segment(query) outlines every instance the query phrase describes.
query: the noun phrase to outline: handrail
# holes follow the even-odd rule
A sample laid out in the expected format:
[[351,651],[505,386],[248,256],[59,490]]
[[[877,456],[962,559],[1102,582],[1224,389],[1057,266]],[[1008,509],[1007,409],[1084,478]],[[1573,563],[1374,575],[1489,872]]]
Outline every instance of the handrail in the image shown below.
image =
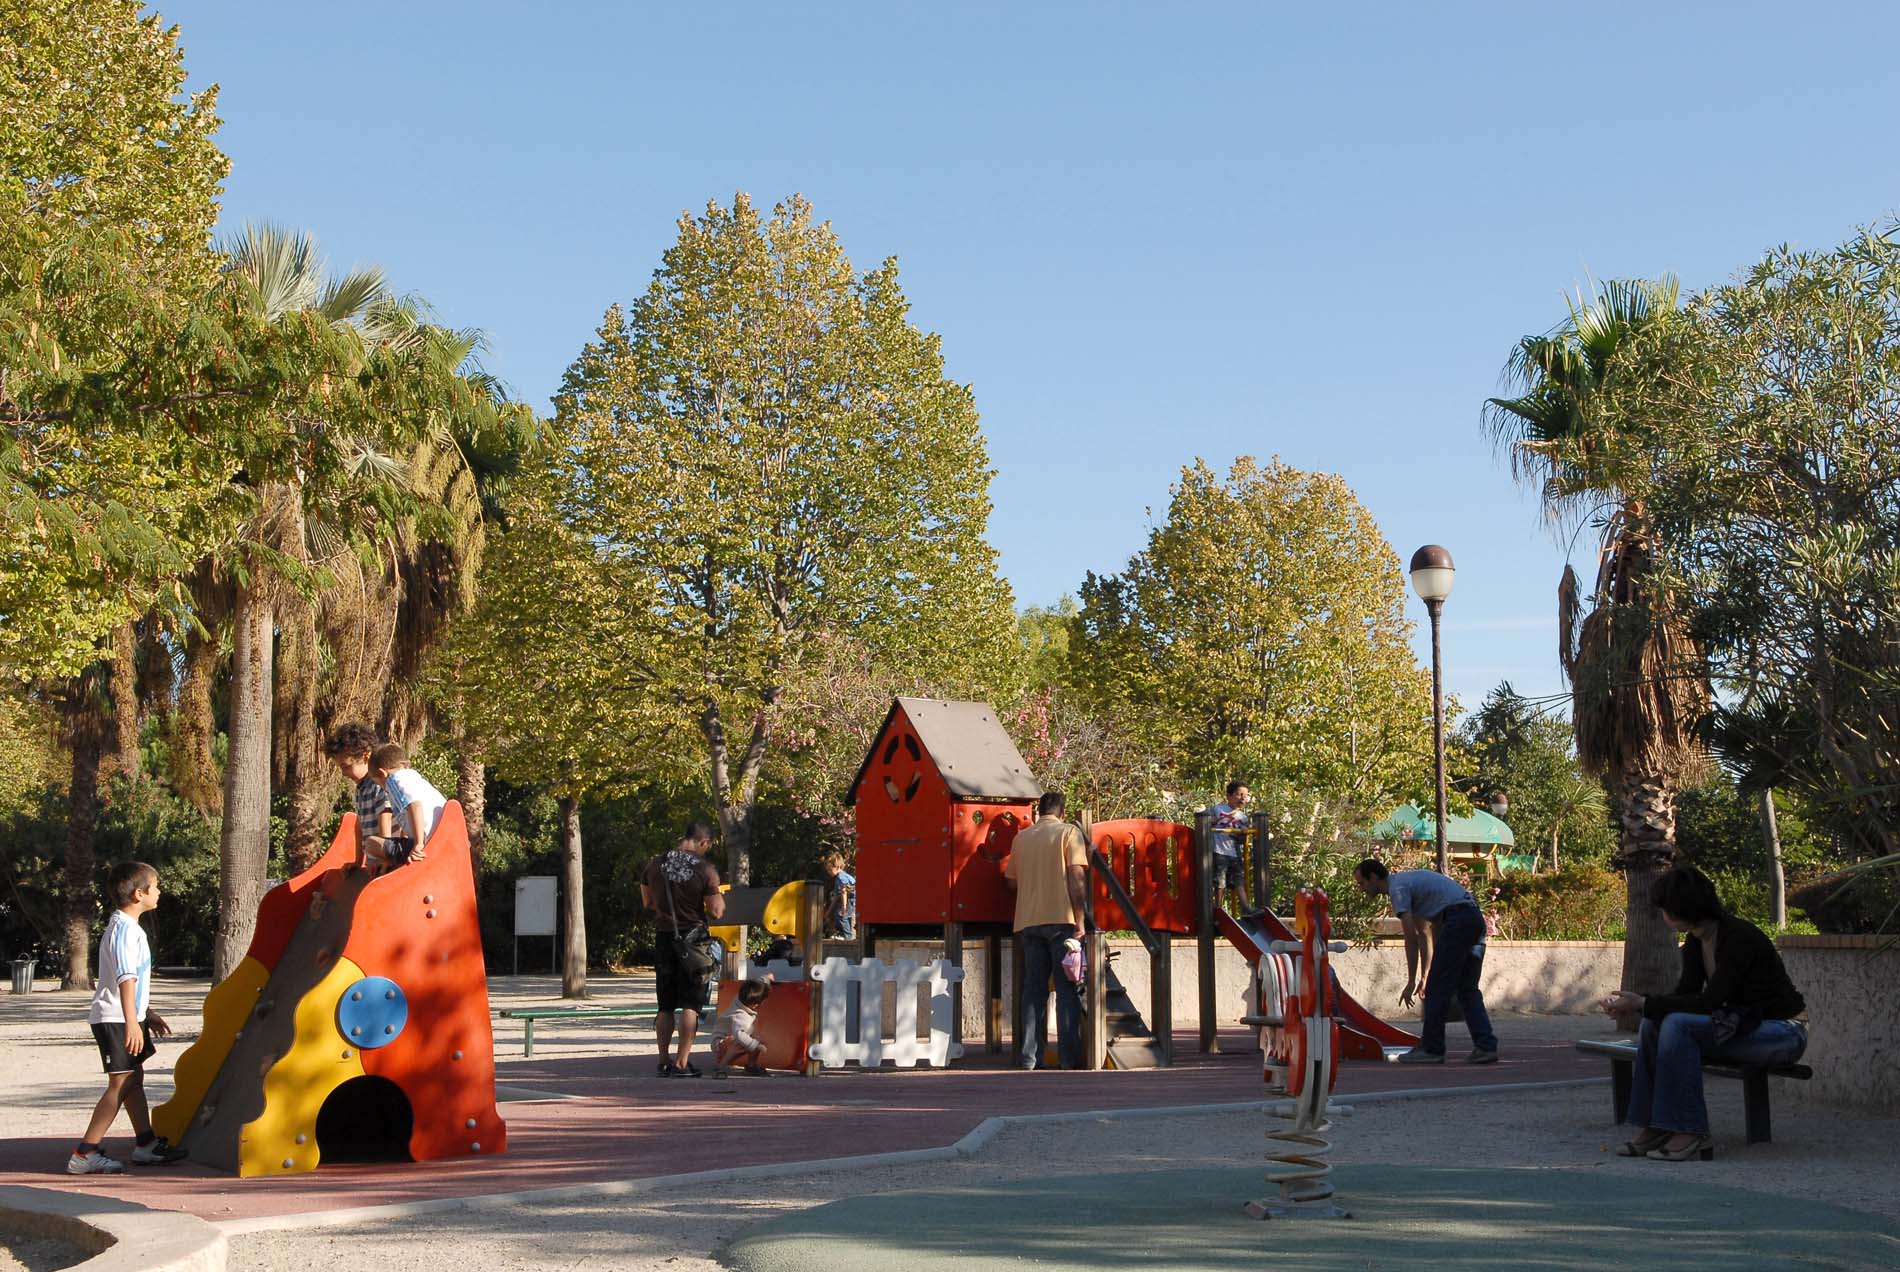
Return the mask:
[[1128,923],[1150,955],[1158,954],[1161,946],[1160,938],[1141,917],[1132,898],[1102,853],[1091,844],[1089,848],[1090,863],[1094,871],[1106,885],[1107,891],[1122,911]]

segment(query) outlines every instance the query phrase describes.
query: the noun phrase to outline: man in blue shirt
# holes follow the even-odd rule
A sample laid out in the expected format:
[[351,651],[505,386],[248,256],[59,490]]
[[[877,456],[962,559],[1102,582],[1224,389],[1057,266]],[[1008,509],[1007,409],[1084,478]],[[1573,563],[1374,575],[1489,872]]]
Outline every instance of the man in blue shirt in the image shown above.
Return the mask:
[[1427,940],[1427,923],[1436,927],[1425,984],[1420,1045],[1398,1057],[1401,1063],[1443,1063],[1446,1051],[1446,1017],[1451,999],[1458,999],[1475,1048],[1466,1059],[1472,1064],[1494,1063],[1498,1058],[1498,1046],[1479,987],[1487,931],[1484,919],[1470,891],[1446,876],[1430,870],[1391,871],[1377,859],[1365,859],[1353,871],[1357,887],[1368,896],[1387,895],[1404,933],[1408,974],[1400,1005],[1409,1007],[1417,995],[1419,965]]

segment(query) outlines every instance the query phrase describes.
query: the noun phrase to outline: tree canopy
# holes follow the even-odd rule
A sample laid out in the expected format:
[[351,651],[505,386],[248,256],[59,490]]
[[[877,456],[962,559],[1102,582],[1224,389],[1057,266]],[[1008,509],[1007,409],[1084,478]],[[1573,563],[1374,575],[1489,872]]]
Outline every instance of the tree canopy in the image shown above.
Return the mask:
[[1183,469],[1164,522],[1120,574],[1087,577],[1069,649],[1074,679],[1086,698],[1132,722],[1179,771],[1209,783],[1230,776],[1334,793],[1370,804],[1413,786],[1431,767],[1430,678],[1412,657],[1399,559],[1342,479],[1242,456],[1222,475],[1201,460]]

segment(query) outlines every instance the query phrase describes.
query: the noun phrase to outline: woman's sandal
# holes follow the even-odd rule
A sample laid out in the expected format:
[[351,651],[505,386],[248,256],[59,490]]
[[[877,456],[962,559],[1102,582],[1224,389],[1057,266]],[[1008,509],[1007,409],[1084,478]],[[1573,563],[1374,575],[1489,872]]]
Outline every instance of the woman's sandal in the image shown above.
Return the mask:
[[1686,1161],[1692,1158],[1698,1158],[1703,1161],[1711,1161],[1714,1157],[1714,1148],[1712,1139],[1707,1134],[1696,1137],[1679,1150],[1671,1151],[1659,1147],[1650,1151],[1647,1156],[1653,1159],[1668,1161]]
[[1670,1136],[1670,1132],[1658,1130],[1646,1130],[1632,1140],[1624,1143],[1616,1151],[1619,1156],[1638,1158],[1644,1157],[1662,1146]]

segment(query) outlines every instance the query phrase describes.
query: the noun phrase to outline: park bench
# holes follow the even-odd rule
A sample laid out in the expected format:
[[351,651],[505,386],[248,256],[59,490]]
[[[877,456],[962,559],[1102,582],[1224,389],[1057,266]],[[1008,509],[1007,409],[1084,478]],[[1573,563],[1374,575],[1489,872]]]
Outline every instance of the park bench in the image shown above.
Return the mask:
[[[1770,1076],[1809,1080],[1813,1070],[1806,1064],[1744,1065],[1712,1060],[1703,1064],[1703,1073],[1740,1080],[1743,1084],[1747,1143],[1767,1143],[1772,1139],[1768,1080]],[[1586,1039],[1575,1042],[1578,1052],[1608,1057],[1612,1065],[1612,1094],[1614,1119],[1621,1125],[1626,1119],[1631,1089],[1633,1066],[1638,1049],[1636,1041]]]
[[587,1019],[615,1017],[632,1018],[654,1018],[658,1010],[650,1007],[625,1007],[621,1008],[559,1008],[507,1009],[499,1012],[499,1016],[506,1019],[521,1020],[524,1024],[524,1058],[533,1058],[535,1027],[537,1021]]

